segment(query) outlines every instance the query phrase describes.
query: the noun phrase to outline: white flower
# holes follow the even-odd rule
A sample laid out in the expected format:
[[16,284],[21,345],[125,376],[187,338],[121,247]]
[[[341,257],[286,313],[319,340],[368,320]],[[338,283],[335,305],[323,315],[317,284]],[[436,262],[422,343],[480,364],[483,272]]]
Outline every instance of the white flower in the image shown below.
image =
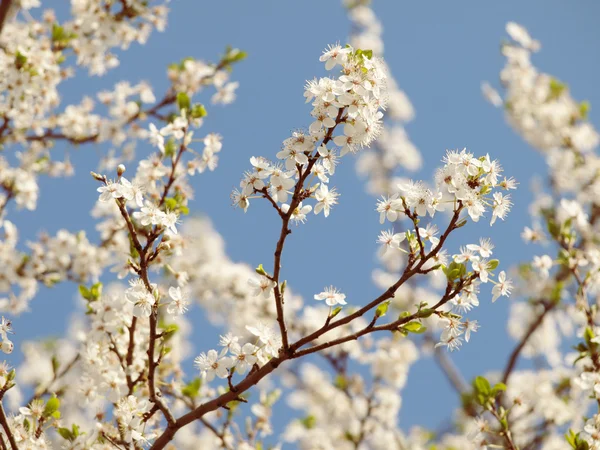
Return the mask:
[[544,255],[540,256],[534,256],[533,259],[532,266],[537,269],[538,269],[540,273],[544,279],[548,278],[550,269],[553,267],[554,263],[552,259],[549,255]]
[[325,65],[326,70],[330,70],[334,68],[337,64],[343,65],[345,62],[351,49],[347,48],[343,48],[339,45],[334,46],[330,45],[327,50],[324,51],[322,56],[319,59],[319,61],[327,63]]
[[189,303],[188,298],[188,294],[182,291],[180,287],[170,287],[168,291],[169,295],[172,300],[169,304],[166,311],[170,314],[174,314],[179,315],[183,314],[187,311]]
[[506,278],[506,273],[503,271],[501,271],[498,276],[498,280],[492,290],[493,297],[491,302],[495,302],[501,295],[504,296],[509,297],[511,292],[512,286],[512,281]]
[[441,341],[435,345],[435,348],[442,346],[445,346],[451,351],[457,350],[462,344],[462,340],[460,336],[445,335],[447,336],[442,336]]
[[313,296],[315,300],[325,300],[325,303],[329,306],[334,306],[338,304],[343,305],[347,304],[345,300],[345,295],[332,286],[328,287],[322,292]]
[[490,225],[493,225],[497,217],[504,220],[505,216],[510,210],[512,203],[510,200],[510,195],[504,195],[500,192],[494,192],[493,196],[494,200],[493,209],[493,214]]
[[266,299],[269,299],[273,290],[276,285],[276,283],[265,276],[261,275],[258,279],[256,278],[251,278],[248,280],[248,284],[251,288],[251,292],[253,296],[261,296]]
[[327,184],[321,183],[318,190],[314,193],[318,203],[315,206],[314,213],[317,214],[323,210],[325,217],[329,217],[330,210],[333,205],[337,204],[337,199],[339,195],[335,189],[329,190]]
[[479,261],[480,257],[479,256],[474,254],[474,249],[469,248],[469,245],[467,245],[467,248],[463,247],[460,247],[460,254],[454,255],[453,256],[453,260],[457,263],[464,263],[468,261]]
[[257,362],[257,358],[255,355],[257,349],[252,343],[247,343],[241,346],[237,343],[233,343],[230,347],[230,352],[232,353],[235,364],[236,372],[237,372],[243,375]]
[[141,226],[156,225],[161,225],[165,217],[165,213],[152,203],[147,201],[145,206],[140,209],[140,211],[133,212],[133,217],[140,222]]
[[489,258],[492,254],[492,250],[495,248],[490,239],[479,238],[481,239],[479,245],[473,244],[469,244],[466,246],[469,250],[478,252],[484,258]]
[[160,221],[160,225],[164,226],[168,231],[169,232],[173,234],[177,234],[176,224],[178,223],[178,217],[176,213],[172,212],[168,212],[163,214]]
[[398,199],[398,194],[395,194],[389,197],[382,196],[381,200],[378,200],[376,211],[380,213],[380,219],[379,217],[380,225],[384,223],[386,219],[391,222],[395,222],[398,218],[399,214],[403,208],[401,203]]
[[464,333],[465,341],[469,343],[471,331],[472,332],[477,332],[479,328],[479,324],[478,324],[477,320],[470,321],[466,319],[463,323],[465,332]]
[[435,236],[438,232],[437,226],[430,223],[424,228],[419,228],[419,232],[420,236],[423,241],[429,241],[433,247],[437,246],[440,240],[439,238]]
[[210,349],[207,353],[201,353],[194,361],[195,366],[200,370],[200,374],[204,376],[206,381],[209,382],[213,380],[216,376],[220,378],[227,378],[229,374],[228,370],[233,366],[235,362],[232,358],[225,356],[221,356],[216,352],[218,351]]
[[[307,214],[313,209],[310,205],[303,205],[301,201],[298,206],[294,210],[291,215],[291,219],[295,221],[296,225],[300,223],[305,223]],[[282,211],[287,214],[289,210],[290,205],[284,203],[281,207]]]
[[400,243],[406,239],[406,233],[398,233],[394,234],[392,230],[388,230],[386,231],[382,231],[379,236],[377,242],[382,245],[379,252],[380,256],[385,255],[388,249],[400,249]]
[[102,202],[107,202],[119,198],[123,197],[122,186],[118,183],[113,182],[109,180],[106,185],[101,186],[97,188],[97,192],[100,192],[99,200]]
[[164,141],[164,137],[153,123],[150,123],[149,126],[150,132],[148,137],[151,144],[152,145],[159,148],[160,152],[164,154],[165,150]]
[[264,344],[263,351],[268,355],[272,357],[277,356],[279,348],[281,347],[281,337],[274,332],[272,328],[260,322],[256,327],[246,326],[246,328],[249,332],[258,337],[261,343]]
[[[152,308],[156,301],[154,295],[148,291],[144,283],[141,279],[137,279],[133,280],[130,280],[130,287],[125,292],[126,299],[134,304],[133,315],[137,317],[149,317],[152,311]],[[151,285],[152,289],[154,289],[156,285]]]

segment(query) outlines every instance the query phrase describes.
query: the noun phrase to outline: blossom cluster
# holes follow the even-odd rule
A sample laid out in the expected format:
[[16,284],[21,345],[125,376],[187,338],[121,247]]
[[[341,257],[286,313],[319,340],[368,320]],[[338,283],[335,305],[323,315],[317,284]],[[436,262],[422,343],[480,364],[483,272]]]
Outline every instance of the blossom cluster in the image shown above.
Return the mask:
[[[357,172],[368,179],[367,189],[371,193],[376,195],[389,194],[395,183],[398,169],[413,171],[418,170],[422,165],[422,158],[418,150],[410,139],[404,125],[413,120],[415,114],[413,106],[405,92],[400,89],[388,66],[386,64],[386,77],[387,93],[386,104],[380,134],[374,144],[359,153],[356,163]],[[383,28],[381,23],[367,2],[347,2],[348,16],[352,25],[352,33],[350,37],[350,44],[356,48],[367,48],[372,50],[375,56],[383,57],[384,51],[384,45],[382,37]]]
[[[280,204],[282,214],[289,214],[296,223],[304,222],[308,213],[314,208],[310,205],[303,205],[302,199],[316,198],[315,215],[323,211],[325,217],[329,215],[331,207],[337,203],[338,194],[336,190],[328,188],[329,176],[333,175],[340,158],[348,153],[357,153],[362,148],[369,145],[379,134],[381,127],[382,109],[385,105],[387,88],[385,67],[381,59],[374,56],[372,51],[365,51],[348,46],[332,45],[319,57],[328,71],[339,67],[340,73],[337,78],[325,77],[308,81],[303,95],[313,106],[311,113],[314,119],[307,131],[297,131],[284,141],[281,151],[276,156],[282,162],[274,163],[262,157],[251,157],[252,170],[246,172],[240,184],[241,190],[235,190],[232,194],[233,203],[246,211],[252,197],[267,197]],[[302,185],[309,175],[318,178],[319,182],[299,192],[293,191],[298,182]],[[343,124],[343,133],[334,134],[339,124]],[[291,194],[291,203],[287,203]],[[288,211],[293,204],[292,212]]]

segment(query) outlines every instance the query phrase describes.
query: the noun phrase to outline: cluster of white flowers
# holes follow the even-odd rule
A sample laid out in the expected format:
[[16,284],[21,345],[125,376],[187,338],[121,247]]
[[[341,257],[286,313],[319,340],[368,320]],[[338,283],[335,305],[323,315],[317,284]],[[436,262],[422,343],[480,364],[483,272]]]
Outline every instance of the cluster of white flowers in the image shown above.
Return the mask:
[[458,201],[465,208],[473,221],[477,222],[485,213],[488,207],[492,208],[491,226],[497,218],[504,219],[512,206],[509,195],[504,194],[498,189],[507,190],[515,189],[517,183],[512,179],[498,180],[502,170],[497,160],[490,160],[489,155],[475,159],[473,154],[464,149],[460,151],[448,151],[444,160],[445,166],[439,169],[435,175],[436,189],[431,191],[423,182],[410,182],[398,185],[396,192],[389,196],[383,196],[377,205],[377,210],[380,214],[380,222],[384,223],[386,219],[393,222],[408,208],[415,210],[415,214],[423,217],[427,215],[433,217],[436,211],[444,211],[448,205],[454,210]]
[[[600,396],[600,333],[598,299],[600,280],[599,222],[600,162],[593,151],[600,138],[585,118],[589,105],[572,100],[565,85],[533,68],[528,57],[540,47],[523,28],[511,23],[506,27],[514,42],[503,47],[508,62],[500,77],[506,90],[505,101],[487,85],[484,91],[494,103],[504,103],[510,124],[548,156],[554,197],[539,192],[532,209],[538,221],[523,234],[530,242],[555,241],[556,256],[548,248],[519,269],[526,283],[528,302],[512,302],[508,334],[522,341],[504,372],[488,374],[497,385],[475,380],[472,391],[459,376],[448,375],[464,400],[455,430],[435,436],[417,427],[405,434],[397,423],[409,369],[422,355],[449,358],[438,346],[454,350],[479,330],[480,322],[462,317],[480,305],[480,285],[492,283],[491,302],[519,290],[498,266],[491,239],[471,240],[452,255],[445,247],[450,232],[488,216],[491,224],[506,218],[512,205],[508,191],[517,188],[514,178],[502,178],[499,161],[463,150],[447,151],[433,185],[394,178],[396,169],[417,170],[421,159],[403,127],[415,115],[405,94],[396,86],[383,59],[382,27],[365,0],[345,0],[354,28],[350,46],[331,45],[319,58],[336,76],[307,81],[304,96],[312,107],[312,124],[285,140],[275,162],[255,156],[232,198],[245,211],[251,198],[266,198],[282,220],[281,237],[275,254],[274,275],[228,258],[222,239],[204,219],[192,219],[180,227],[194,193],[190,177],[217,167],[223,139],[213,132],[194,138],[208,111],[191,97],[212,86],[212,103],[231,104],[239,83],[230,81],[230,67],[246,54],[229,47],[216,65],[188,58],[169,67],[170,90],[158,101],[150,85],[121,82],[96,96],[108,115],[95,113],[95,102],[87,97],[57,113],[59,83],[75,73],[69,65],[71,51],[92,74],[101,74],[118,63],[111,49],[145,42],[152,28],[164,29],[167,7],[147,1],[72,0],[72,19],[59,25],[53,13],[4,23],[0,63],[7,75],[0,83],[0,143],[24,148],[13,168],[9,159],[0,159],[1,262],[0,309],[24,312],[42,282],[49,286],[64,280],[77,282],[85,315],[77,312],[67,339],[23,345],[25,360],[19,368],[20,388],[7,363],[0,363],[0,395],[15,413],[6,418],[0,407],[0,442],[18,448],[139,449],[150,443],[164,449],[172,438],[175,448],[262,449],[271,433],[272,408],[281,393],[264,382],[250,408],[237,408],[248,399],[245,384],[256,384],[277,368],[289,396],[289,404],[304,415],[290,424],[280,438],[304,448],[353,449],[476,449],[490,447],[564,449],[563,429],[574,429],[566,438],[575,450],[599,448],[600,416],[595,410]],[[363,306],[347,305],[346,294],[330,285],[305,305],[281,277],[280,258],[290,222],[304,223],[311,212],[328,216],[340,194],[328,184],[345,153],[358,153],[358,172],[369,174],[369,191],[383,195],[376,208],[381,224],[391,224],[378,238],[382,268],[373,274],[382,295]],[[100,162],[105,172],[117,172],[114,180],[92,172],[101,185],[93,212],[102,242],[94,246],[84,234],[62,231],[29,244],[27,253],[17,250],[18,234],[14,224],[4,218],[9,201],[31,211],[37,206],[39,174],[67,175],[73,172],[68,160],[56,161],[50,150],[58,139],[73,143],[108,142],[115,146]],[[219,347],[200,354],[194,361],[200,376],[187,379],[181,364],[192,352],[187,311],[193,299],[205,309],[211,322],[225,326]],[[515,369],[518,356],[545,356],[549,369],[530,371]],[[11,323],[0,320],[0,351],[12,352]],[[279,364],[315,353],[321,355],[323,366]],[[145,139],[157,151],[134,162],[135,141]],[[108,265],[130,285],[97,283]],[[451,213],[448,227],[441,227],[439,210]],[[20,1],[21,8],[38,7],[38,0]],[[576,343],[573,354],[564,354],[565,342]],[[124,178],[126,161],[135,173]],[[413,332],[423,338],[404,339]],[[173,113],[161,109],[177,105]],[[151,279],[160,270],[163,279]]]
[[577,152],[588,152],[594,149],[600,141],[600,135],[586,119],[589,106],[588,102],[577,102],[572,98],[566,85],[550,75],[539,72],[530,60],[532,54],[540,49],[540,43],[532,39],[526,29],[513,22],[509,22],[505,28],[513,41],[503,45],[502,52],[508,60],[499,77],[505,90],[504,100],[489,84],[484,84],[484,93],[492,103],[498,106],[504,106],[509,123],[533,146],[543,151],[564,147],[570,148]]
[[28,242],[29,252],[23,252],[18,247],[19,239],[17,227],[9,220],[4,220],[2,224],[3,233],[0,242],[0,260],[2,264],[0,270],[0,293],[7,297],[0,297],[0,310],[7,311],[17,314],[27,310],[30,302],[38,292],[38,282],[50,286],[65,280],[70,280],[82,283],[90,281],[96,281],[104,269],[110,262],[110,255],[106,249],[93,245],[88,239],[83,231],[77,234],[73,234],[65,230],[59,230],[54,237],[42,234],[37,242]]
[[[374,56],[372,51],[365,51],[348,46],[332,45],[319,57],[328,71],[340,66],[340,75],[336,78],[327,77],[308,81],[305,90],[306,102],[312,102],[313,109],[311,113],[314,119],[307,132],[297,131],[283,142],[282,150],[276,154],[281,163],[274,163],[262,157],[251,157],[252,170],[246,172],[240,184],[242,190],[234,190],[232,197],[233,203],[246,211],[251,197],[268,197],[277,203],[281,203],[282,214],[289,214],[296,223],[305,222],[307,213],[314,209],[309,205],[304,205],[298,197],[307,198],[314,197],[317,202],[314,208],[315,215],[323,211],[325,217],[329,215],[331,207],[337,203],[338,194],[335,189],[328,189],[329,176],[334,174],[339,158],[347,153],[356,153],[362,148],[369,145],[380,133],[382,113],[387,93],[385,66],[381,59]],[[294,187],[298,182],[302,185],[311,173],[320,182],[295,194]],[[339,124],[343,124],[343,134],[333,135]],[[339,148],[339,152],[331,145],[331,141]],[[287,204],[289,195],[292,195],[292,202]],[[293,203],[294,209],[288,212]]]
[[[386,107],[382,123],[381,132],[376,142],[369,148],[359,154],[356,164],[356,168],[358,173],[368,178],[367,188],[369,192],[376,195],[389,194],[396,182],[395,175],[396,170],[400,168],[410,171],[418,170],[422,164],[422,159],[418,150],[410,140],[404,126],[414,118],[415,113],[412,105],[405,92],[398,87],[395,79],[391,75],[389,69],[386,65],[387,80],[387,92]],[[384,45],[382,39],[383,28],[375,13],[369,6],[369,2],[346,2],[352,26],[352,33],[349,41],[354,48],[370,48],[376,56],[383,56]]]
[[240,337],[229,334],[221,336],[220,345],[224,348],[219,352],[213,350],[200,354],[194,361],[204,379],[208,382],[212,381],[215,377],[224,378],[233,375],[234,368],[236,373],[242,375],[246,374],[256,364],[264,364],[271,357],[275,356],[279,347],[277,337],[273,331],[269,327],[263,326],[257,327],[248,327],[248,330],[258,338],[257,346],[249,342],[242,344],[240,342]]

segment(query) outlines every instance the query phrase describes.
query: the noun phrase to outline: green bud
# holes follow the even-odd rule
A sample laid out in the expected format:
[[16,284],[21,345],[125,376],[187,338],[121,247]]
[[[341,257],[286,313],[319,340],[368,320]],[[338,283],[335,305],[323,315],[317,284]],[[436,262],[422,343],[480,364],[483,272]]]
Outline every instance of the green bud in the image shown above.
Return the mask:
[[375,317],[380,318],[378,317],[383,317],[387,313],[389,306],[390,302],[389,300],[379,305],[376,309],[375,313]]
[[262,264],[260,264],[255,270],[256,273],[264,276],[268,276],[267,272],[264,269]]

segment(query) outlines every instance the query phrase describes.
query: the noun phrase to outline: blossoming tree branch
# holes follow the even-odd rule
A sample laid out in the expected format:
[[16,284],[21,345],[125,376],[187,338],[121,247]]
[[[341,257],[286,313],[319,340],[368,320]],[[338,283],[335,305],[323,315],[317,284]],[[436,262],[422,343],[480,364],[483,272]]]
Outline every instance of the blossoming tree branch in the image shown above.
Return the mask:
[[[421,166],[421,156],[403,126],[414,118],[413,107],[384,60],[381,24],[366,0],[344,1],[352,29],[348,44],[330,44],[318,58],[324,69],[304,86],[306,120],[278,148],[252,158],[231,198],[233,204],[251,218],[256,202],[265,203],[279,232],[263,244],[273,246],[273,259],[237,264],[226,255],[222,238],[206,219],[194,218],[188,204],[194,193],[193,177],[217,168],[225,137],[205,129],[204,118],[215,104],[232,104],[238,84],[230,76],[247,54],[229,46],[214,63],[188,58],[168,66],[169,89],[157,96],[149,83],[118,82],[112,90],[93,93],[76,104],[61,105],[60,85],[83,69],[100,76],[120,64],[114,49],[145,43],[151,33],[165,29],[168,2],[133,0],[71,0],[71,17],[62,20],[38,0],[0,0],[0,145],[1,298],[0,347],[7,359],[0,364],[0,449],[261,449],[291,446],[304,449],[470,449],[503,448],[514,450],[600,449],[600,319],[596,300],[600,275],[597,132],[587,118],[589,103],[572,99],[567,84],[535,68],[530,57],[542,47],[519,24],[508,23],[500,92],[485,82],[482,92],[493,105],[503,108],[508,123],[548,160],[548,187],[539,189],[531,209],[533,222],[521,235],[526,242],[546,244],[544,253],[519,266],[515,283],[494,256],[494,241],[486,236],[461,241],[454,231],[483,220],[500,225],[509,215],[517,183],[485,149],[458,149],[439,152],[439,167],[429,180],[415,181],[406,176]],[[344,162],[368,177],[367,191],[375,196],[370,214],[377,216],[383,230],[371,239],[377,244],[378,266],[372,274],[380,295],[364,299],[329,284],[305,301],[293,290],[303,279],[285,265],[294,233],[310,220],[326,222],[344,195],[344,186],[334,187],[336,167]],[[64,229],[23,245],[8,206],[36,210],[41,177],[71,176],[74,170],[68,155],[55,152],[56,143],[80,148],[96,142],[113,146],[91,173],[99,196],[91,211],[99,236],[97,242],[82,231]],[[410,365],[431,353],[462,401],[450,428],[437,433],[418,428],[403,430],[397,419]],[[475,337],[482,324],[468,315],[480,302],[509,297],[514,290],[519,298],[511,302],[508,332],[516,341],[507,361],[499,361],[499,369],[466,381],[448,355]],[[34,308],[40,285],[51,287],[61,283],[73,285],[85,308],[65,335],[50,342],[21,342],[10,318]],[[188,310],[197,307],[223,330],[216,349],[194,341],[199,353],[192,366],[187,361],[193,323]],[[300,413],[284,429],[274,430],[270,418],[283,399]],[[526,357],[543,361],[536,370],[520,370],[517,362]],[[23,354],[22,364],[13,369],[14,347]],[[114,282],[99,283],[112,271]]]

